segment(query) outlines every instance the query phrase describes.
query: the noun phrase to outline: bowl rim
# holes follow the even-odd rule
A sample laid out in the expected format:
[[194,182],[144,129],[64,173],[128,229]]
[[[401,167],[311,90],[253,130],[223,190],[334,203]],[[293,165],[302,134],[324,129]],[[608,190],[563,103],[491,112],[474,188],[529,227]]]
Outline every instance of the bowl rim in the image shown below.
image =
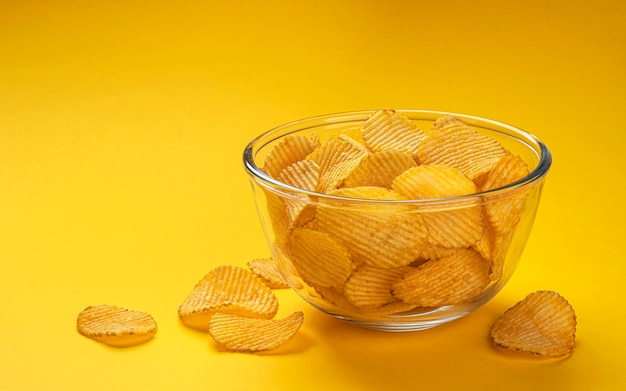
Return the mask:
[[[535,135],[518,127],[494,120],[478,116],[447,111],[415,109],[393,109],[393,111],[413,116],[417,115],[433,118],[410,118],[414,120],[433,120],[440,116],[451,115],[460,118],[470,126],[483,125],[489,125],[505,129],[511,133],[506,133],[496,129],[488,129],[502,133],[526,144],[538,154],[538,162],[535,168],[525,177],[504,186],[484,191],[454,196],[436,198],[396,200],[355,198],[328,194],[304,189],[289,185],[272,177],[255,164],[255,147],[259,150],[268,144],[289,134],[325,125],[359,121],[363,121],[377,110],[345,111],[308,117],[288,122],[265,131],[250,141],[243,150],[243,161],[245,169],[254,180],[266,187],[271,187],[274,193],[278,189],[285,193],[307,195],[316,199],[383,204],[432,204],[456,202],[481,197],[489,197],[506,193],[538,183],[545,178],[552,165],[552,155],[548,147]],[[260,141],[277,134],[281,135],[271,138],[259,147]],[[280,132],[291,127],[292,131],[283,134]]]

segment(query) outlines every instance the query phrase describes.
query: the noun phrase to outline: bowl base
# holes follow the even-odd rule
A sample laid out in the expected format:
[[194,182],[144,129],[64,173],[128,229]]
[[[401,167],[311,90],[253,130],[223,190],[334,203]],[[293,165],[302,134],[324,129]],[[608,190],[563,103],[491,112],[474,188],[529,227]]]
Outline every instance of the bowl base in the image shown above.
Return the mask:
[[348,318],[340,315],[332,314],[330,315],[336,318],[363,328],[376,331],[389,332],[409,332],[424,331],[445,324],[463,317],[470,312],[463,312],[448,316],[435,319],[424,319],[420,320],[413,317],[410,321],[399,316],[396,321],[389,319],[382,321],[361,320],[352,318]]

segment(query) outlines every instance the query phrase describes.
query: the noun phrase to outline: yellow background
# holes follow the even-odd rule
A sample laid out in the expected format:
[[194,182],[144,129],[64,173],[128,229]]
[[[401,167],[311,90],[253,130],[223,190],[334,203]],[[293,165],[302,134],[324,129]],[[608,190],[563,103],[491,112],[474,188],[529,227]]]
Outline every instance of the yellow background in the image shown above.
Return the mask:
[[[267,1],[0,1],[0,390],[213,389],[217,390],[426,389],[608,390],[626,387],[624,364],[626,357],[624,261],[625,211],[626,7],[622,1]],[[536,134],[552,149],[554,160],[535,225],[519,267],[509,284],[490,303],[463,319],[423,333],[391,334],[364,330],[317,313],[288,290],[279,291],[280,316],[301,308],[306,322],[296,337],[277,351],[260,354],[234,354],[219,350],[208,336],[181,326],[175,310],[197,281],[213,267],[223,264],[245,265],[248,260],[269,255],[241,161],[243,146],[259,133],[291,120],[332,112],[377,108],[446,110],[482,116],[513,124]],[[544,360],[499,352],[488,344],[488,328],[499,314],[529,293],[539,289],[557,290],[568,299],[579,315],[576,352],[566,360]],[[160,327],[155,339],[143,345],[120,350],[81,337],[75,330],[76,315],[88,304],[113,304],[152,313]]]

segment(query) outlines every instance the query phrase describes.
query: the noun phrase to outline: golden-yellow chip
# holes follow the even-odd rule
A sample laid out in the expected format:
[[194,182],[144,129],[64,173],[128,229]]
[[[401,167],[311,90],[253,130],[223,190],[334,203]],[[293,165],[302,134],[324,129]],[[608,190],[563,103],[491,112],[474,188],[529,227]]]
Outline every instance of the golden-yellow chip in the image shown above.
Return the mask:
[[272,318],[278,310],[278,300],[269,287],[248,269],[230,265],[223,265],[215,268],[205,275],[196,285],[180,306],[178,310],[179,317],[184,324],[195,329],[206,331],[211,317],[217,311],[264,318]]
[[[436,208],[431,212],[423,208],[421,212],[429,231],[428,241],[432,245],[450,248],[460,248],[470,246],[481,238],[483,228],[483,218],[481,209],[479,205],[480,199],[476,197],[467,199],[458,203],[458,209],[442,210]],[[472,194],[476,192],[476,188],[473,182],[469,179],[458,169],[450,166],[438,165],[422,165],[407,170],[394,179],[392,186],[394,190],[410,199],[432,199]]]
[[325,142],[308,157],[317,163],[319,167],[320,177],[316,190],[322,193],[326,193],[338,187],[346,177],[348,177],[351,173],[369,153],[366,147],[355,140],[345,135],[339,135],[339,137],[330,139]]
[[405,114],[391,110],[378,110],[371,115],[362,125],[362,132],[363,138],[366,144],[372,151],[377,152],[385,150],[397,151],[416,158],[418,147],[427,134],[416,126]]
[[549,357],[557,357],[570,354],[574,351],[577,320],[574,310],[567,300],[557,293],[552,291],[537,291],[529,295],[509,309],[495,321],[490,331],[491,340],[498,346],[505,349],[528,352],[537,355]]
[[473,180],[488,172],[499,159],[504,155],[505,151],[498,141],[480,134],[476,130],[459,120],[452,120],[437,129],[433,129],[419,145],[417,153],[419,163],[423,165],[443,165],[455,167],[462,171],[469,179]]
[[342,287],[352,271],[352,261],[347,249],[326,233],[305,228],[297,228],[292,231],[290,238],[291,260],[293,265],[303,280],[308,284],[314,287]]
[[77,318],[77,329],[80,334],[89,338],[108,345],[120,347],[124,347],[143,343],[151,339],[157,331],[157,326],[156,322],[152,316],[144,312],[132,310],[110,305],[95,305],[86,308],[80,312]]
[[221,313],[217,313],[212,316],[210,320],[208,329],[209,333],[218,344],[231,351],[242,352],[254,352],[271,350],[276,348],[283,344],[293,337],[303,324],[304,316],[302,312],[298,311],[282,319],[263,319],[233,314]]
[[316,161],[310,160],[300,160],[284,168],[279,174],[277,179],[285,183],[298,188],[307,190],[314,191],[318,185],[320,178],[320,168]]
[[260,278],[272,289],[281,289],[288,288],[289,286],[280,271],[274,258],[270,257],[271,258],[262,258],[250,260],[247,264],[249,268],[254,274]]
[[314,142],[310,139],[300,134],[291,134],[284,137],[275,145],[267,156],[265,160],[263,169],[273,178],[277,178],[281,171],[285,168],[298,161],[302,160],[311,153],[312,153],[315,148]]
[[373,309],[382,307],[397,300],[391,293],[391,286],[413,268],[408,266],[398,267],[400,268],[384,269],[376,268],[366,265],[362,265],[358,270],[354,271],[346,283],[344,289],[344,295],[349,302],[356,307],[362,309]]
[[393,179],[403,172],[412,167],[416,166],[415,162],[409,154],[390,150],[385,150],[371,154],[364,158],[361,162],[344,181],[342,187],[357,187],[370,186],[390,188]]
[[[428,232],[423,218],[406,206],[401,205],[390,205],[384,206],[371,203],[365,203],[359,208],[344,208],[340,202],[337,203],[326,201],[317,207],[317,222],[320,229],[327,233],[337,241],[347,248],[353,260],[358,264],[364,263],[374,267],[383,268],[392,268],[407,265],[418,257],[427,244]],[[406,200],[406,198],[395,191],[376,187],[360,187],[358,188],[343,188],[332,191],[329,195],[374,200]]]
[[[516,226],[526,206],[526,200],[528,193],[526,189],[522,188],[503,195],[497,195],[488,197],[485,202],[485,211],[486,215],[496,232],[505,233],[512,231]],[[483,191],[496,189],[515,182],[527,176],[529,172],[527,164],[518,156],[510,154],[505,154],[494,166],[487,176],[486,181],[482,188]]]
[[422,307],[435,307],[459,304],[469,302],[476,298],[490,283],[489,273],[490,263],[473,250],[469,249],[460,249],[452,255],[426,262],[405,274],[402,279],[392,285],[392,292],[394,296],[407,303]]

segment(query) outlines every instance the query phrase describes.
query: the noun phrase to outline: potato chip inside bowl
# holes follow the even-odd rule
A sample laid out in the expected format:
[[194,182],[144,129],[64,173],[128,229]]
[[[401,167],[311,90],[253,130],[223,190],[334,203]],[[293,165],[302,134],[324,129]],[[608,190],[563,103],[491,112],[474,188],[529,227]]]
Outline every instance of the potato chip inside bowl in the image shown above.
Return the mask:
[[535,136],[518,128],[495,121],[468,115],[422,110],[377,110],[332,114],[295,121],[261,134],[246,146],[243,157],[245,167],[250,177],[259,216],[271,252],[290,287],[308,302],[325,313],[367,328],[390,331],[409,331],[427,329],[464,316],[488,301],[506,284],[515,269],[533,224],[545,178],[551,165],[551,155],[547,147]]

